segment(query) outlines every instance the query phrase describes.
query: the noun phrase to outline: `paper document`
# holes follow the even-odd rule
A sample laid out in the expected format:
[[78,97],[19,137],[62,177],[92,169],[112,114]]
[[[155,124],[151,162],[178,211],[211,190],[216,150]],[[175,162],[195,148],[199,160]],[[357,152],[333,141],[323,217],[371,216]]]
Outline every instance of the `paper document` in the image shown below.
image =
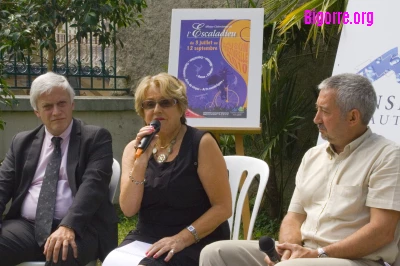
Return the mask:
[[145,256],[145,252],[150,248],[151,244],[139,241],[135,241],[122,247],[118,248],[109,254],[105,260],[102,265],[105,266],[116,266],[135,265],[139,265],[139,263]]

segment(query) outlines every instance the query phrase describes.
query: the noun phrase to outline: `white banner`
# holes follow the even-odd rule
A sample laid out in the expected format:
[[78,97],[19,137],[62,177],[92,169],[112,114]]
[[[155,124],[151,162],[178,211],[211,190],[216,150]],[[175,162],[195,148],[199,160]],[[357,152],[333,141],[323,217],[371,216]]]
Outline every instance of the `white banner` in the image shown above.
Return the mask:
[[[399,48],[400,44],[399,23],[399,19],[400,1],[388,0],[350,0],[348,6],[347,12],[350,19],[348,23],[344,25],[337,53],[336,61],[334,66],[333,75],[344,73],[358,73],[363,75],[371,81],[376,91],[378,99],[378,104],[377,109],[372,119],[369,124],[373,132],[384,136],[400,144],[400,65]],[[318,143],[323,141],[320,137]]]

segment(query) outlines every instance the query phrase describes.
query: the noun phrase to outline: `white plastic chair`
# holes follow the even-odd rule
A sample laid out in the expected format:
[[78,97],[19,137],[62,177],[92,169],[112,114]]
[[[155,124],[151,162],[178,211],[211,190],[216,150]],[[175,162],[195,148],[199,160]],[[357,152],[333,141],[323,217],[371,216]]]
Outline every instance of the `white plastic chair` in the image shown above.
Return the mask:
[[[112,174],[109,186],[109,199],[112,203],[116,194],[117,188],[119,183],[121,170],[119,162],[115,159],[113,159],[112,172]],[[20,264],[16,265],[19,266],[44,266],[46,262],[39,262],[35,261],[37,262],[24,262]],[[96,266],[97,262],[97,260],[94,260],[90,262],[85,266]]]
[[118,185],[120,180],[121,170],[119,162],[114,158],[113,160],[112,171],[112,175],[109,186],[109,198],[111,202],[112,204],[115,197],[116,197]]
[[[255,222],[263,195],[267,184],[269,173],[269,168],[266,162],[256,158],[245,156],[224,156],[229,174],[229,180],[232,196],[232,211],[233,215],[228,220],[230,228],[232,240],[238,240],[242,215],[243,207],[249,188],[256,176],[259,176],[259,183],[254,206],[251,212],[251,216],[247,236],[243,236],[249,241],[251,238]],[[243,173],[247,174],[240,191],[239,196],[238,196],[240,181]]]

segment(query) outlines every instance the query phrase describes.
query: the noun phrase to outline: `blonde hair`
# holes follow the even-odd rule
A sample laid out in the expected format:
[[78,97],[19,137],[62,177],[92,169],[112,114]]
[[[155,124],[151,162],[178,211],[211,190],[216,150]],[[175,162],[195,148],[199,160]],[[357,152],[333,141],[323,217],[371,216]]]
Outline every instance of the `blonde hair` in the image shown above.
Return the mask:
[[145,98],[148,90],[152,86],[159,88],[162,96],[166,98],[172,98],[177,100],[178,107],[182,113],[182,115],[180,119],[182,124],[185,124],[186,122],[185,112],[188,106],[188,101],[186,92],[186,88],[185,84],[174,76],[167,73],[160,73],[154,76],[147,76],[141,79],[136,89],[135,94],[135,108],[138,114],[144,119],[144,111],[141,105]]

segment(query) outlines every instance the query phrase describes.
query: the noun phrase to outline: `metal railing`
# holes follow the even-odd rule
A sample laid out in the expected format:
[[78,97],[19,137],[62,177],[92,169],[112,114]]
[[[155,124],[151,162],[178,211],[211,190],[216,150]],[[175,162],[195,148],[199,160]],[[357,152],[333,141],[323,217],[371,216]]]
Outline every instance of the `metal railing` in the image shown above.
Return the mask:
[[[57,32],[56,37],[57,47],[61,47],[56,52],[52,65],[52,71],[67,77],[72,87],[76,90],[78,95],[80,91],[129,91],[129,88],[117,88],[117,79],[127,79],[127,76],[117,75],[116,50],[114,46],[104,48],[98,44],[97,38],[89,34],[87,39],[80,39],[76,38],[74,32],[69,32],[68,24],[65,24],[65,32]],[[22,60],[17,60],[15,57],[10,59],[8,55],[4,54],[0,54],[0,60],[2,60],[4,65],[4,72],[8,77],[8,85],[10,89],[29,89],[34,78],[39,75],[46,73],[48,70],[47,54],[42,48],[38,54],[28,55]],[[113,53],[112,62],[110,62],[111,52]]]

